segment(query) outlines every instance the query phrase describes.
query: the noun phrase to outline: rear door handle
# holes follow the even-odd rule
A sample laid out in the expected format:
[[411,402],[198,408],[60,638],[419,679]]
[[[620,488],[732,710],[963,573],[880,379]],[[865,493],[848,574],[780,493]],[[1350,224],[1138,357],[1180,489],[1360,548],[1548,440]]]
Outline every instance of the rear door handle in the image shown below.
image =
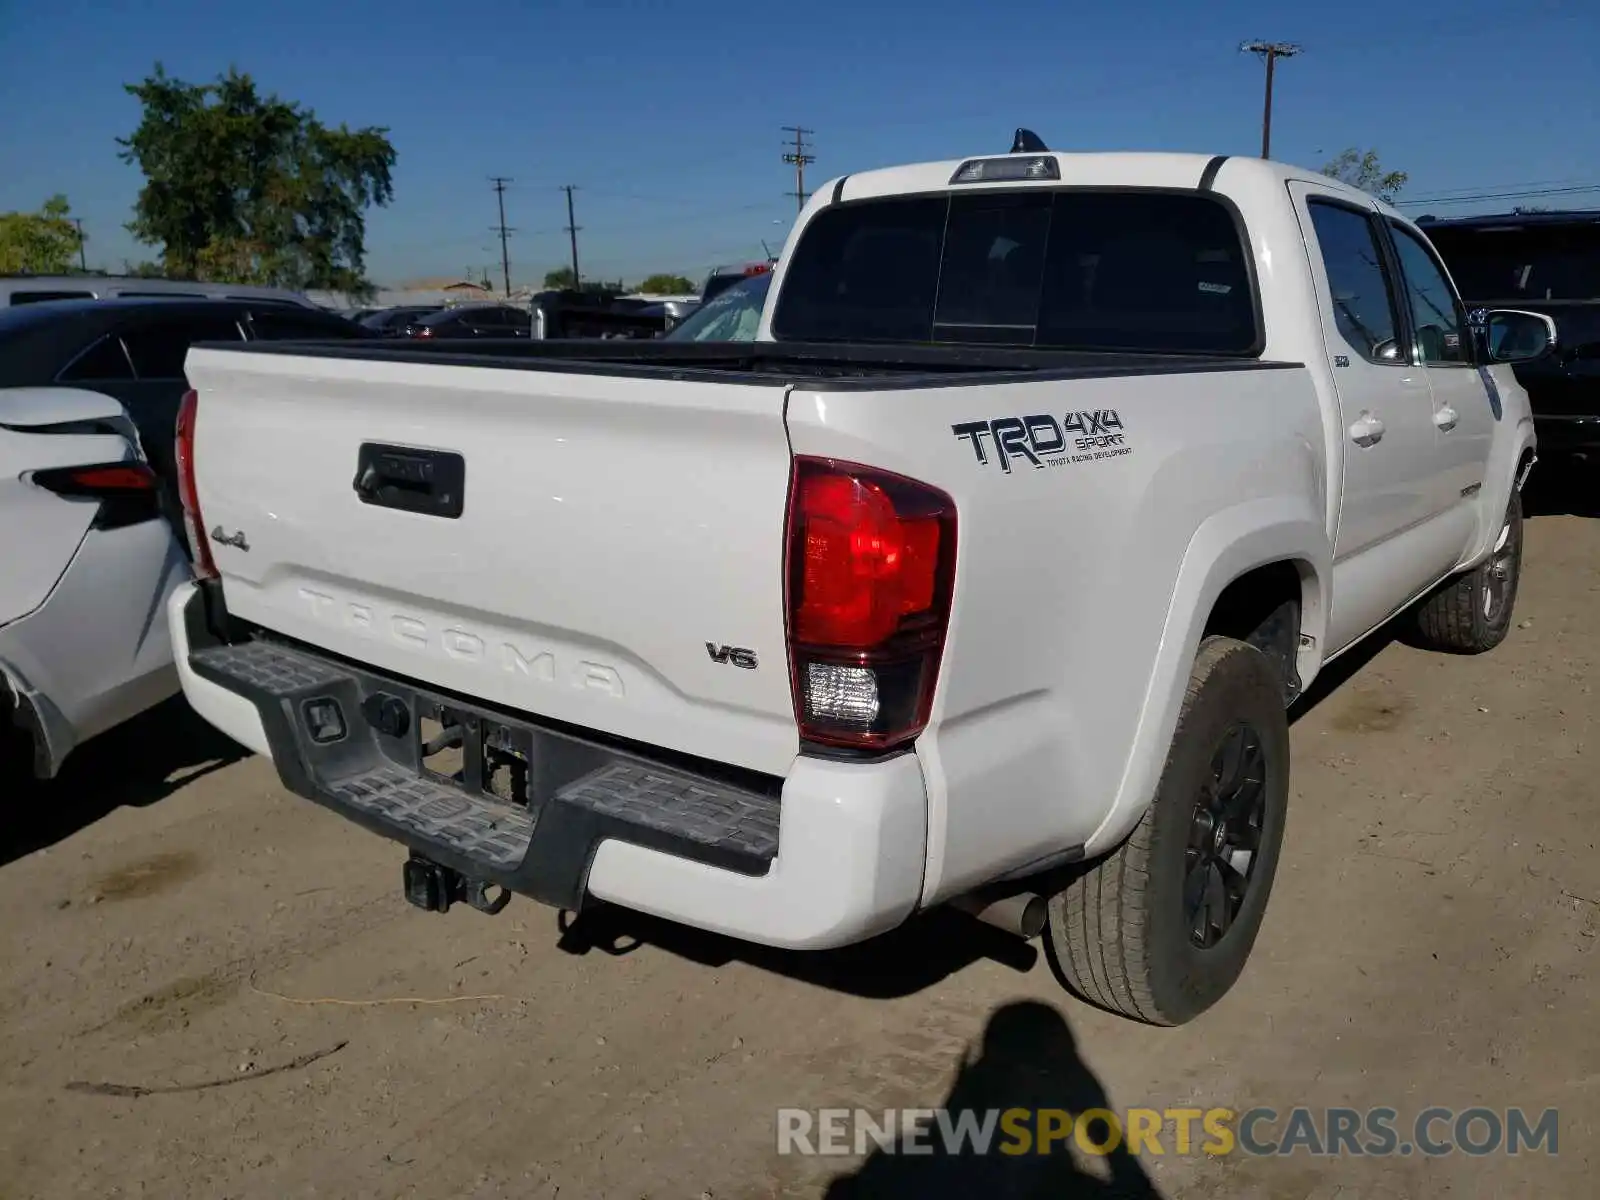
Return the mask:
[[1434,424],[1442,431],[1448,432],[1455,427],[1459,419],[1459,412],[1448,405],[1437,410],[1434,415]]
[[1385,431],[1384,423],[1374,414],[1365,412],[1351,424],[1348,431],[1352,441],[1361,446],[1368,447],[1380,441]]

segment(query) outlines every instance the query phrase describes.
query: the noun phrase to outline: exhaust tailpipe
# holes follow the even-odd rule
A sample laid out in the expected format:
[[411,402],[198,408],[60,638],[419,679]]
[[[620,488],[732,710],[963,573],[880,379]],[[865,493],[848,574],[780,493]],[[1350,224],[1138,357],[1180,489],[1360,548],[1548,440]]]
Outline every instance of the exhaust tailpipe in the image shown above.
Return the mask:
[[1044,897],[1032,892],[1022,892],[991,899],[977,894],[965,894],[950,901],[950,906],[990,925],[1025,939],[1031,939],[1042,933],[1047,917],[1047,902]]

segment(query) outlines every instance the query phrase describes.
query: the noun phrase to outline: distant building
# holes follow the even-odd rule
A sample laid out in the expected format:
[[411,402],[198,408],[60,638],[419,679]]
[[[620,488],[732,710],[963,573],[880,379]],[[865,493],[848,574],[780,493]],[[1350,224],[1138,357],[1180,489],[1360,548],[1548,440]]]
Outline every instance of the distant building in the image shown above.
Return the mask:
[[[338,311],[346,311],[358,308],[435,305],[446,306],[458,304],[499,301],[505,299],[499,289],[485,289],[481,284],[468,280],[426,279],[406,282],[392,288],[381,288],[369,299],[358,299],[339,293],[324,291],[307,291],[307,297],[320,306]],[[537,289],[524,286],[512,289],[511,304],[525,305]]]

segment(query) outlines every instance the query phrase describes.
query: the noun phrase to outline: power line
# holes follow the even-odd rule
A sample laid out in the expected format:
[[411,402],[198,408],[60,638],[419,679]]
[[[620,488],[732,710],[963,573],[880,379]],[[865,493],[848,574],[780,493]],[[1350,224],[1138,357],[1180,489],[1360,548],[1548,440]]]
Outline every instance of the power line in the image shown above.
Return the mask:
[[1486,191],[1514,190],[1548,188],[1583,187],[1600,187],[1600,182],[1583,179],[1568,178],[1557,180],[1520,181],[1511,183],[1487,184],[1449,188],[1413,196],[1412,200],[1423,199],[1443,199],[1465,194],[1475,194]]
[[1265,94],[1262,129],[1262,143],[1261,158],[1266,159],[1270,157],[1271,124],[1275,63],[1278,58],[1289,58],[1301,53],[1301,46],[1292,43],[1258,41],[1246,41],[1240,45],[1240,52],[1253,52],[1265,60]]
[[1448,197],[1414,198],[1396,201],[1396,207],[1431,205],[1441,206],[1497,200],[1533,198],[1558,195],[1568,195],[1600,192],[1600,183],[1590,185],[1492,192],[1458,195]]
[[816,161],[815,156],[809,153],[805,138],[815,132],[802,127],[783,127],[783,131],[794,135],[793,150],[784,152],[781,160],[796,167],[796,182],[794,194],[797,200],[797,207],[803,210],[808,194],[805,189],[804,180],[805,167]]
[[569,234],[571,250],[571,264],[573,280],[573,286],[575,290],[579,288],[581,279],[579,271],[578,244],[576,235],[580,228],[575,224],[573,194],[576,189],[574,185],[564,185],[561,190],[565,190],[568,213],[568,222],[566,229]]
[[508,227],[505,222],[504,195],[507,184],[514,181],[505,177],[490,177],[497,196],[500,220],[497,229],[500,239],[503,274],[504,294],[508,299],[510,295],[508,237],[514,230]]

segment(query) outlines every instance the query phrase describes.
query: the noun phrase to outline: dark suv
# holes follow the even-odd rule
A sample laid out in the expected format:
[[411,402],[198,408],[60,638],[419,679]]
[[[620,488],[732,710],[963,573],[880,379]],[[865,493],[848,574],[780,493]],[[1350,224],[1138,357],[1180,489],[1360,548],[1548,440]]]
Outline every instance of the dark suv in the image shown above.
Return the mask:
[[1555,353],[1515,366],[1516,378],[1528,392],[1535,420],[1540,456],[1600,457],[1600,209],[1435,219],[1424,217],[1418,223],[1442,255],[1468,308],[1516,308],[1549,315],[1557,324]]

